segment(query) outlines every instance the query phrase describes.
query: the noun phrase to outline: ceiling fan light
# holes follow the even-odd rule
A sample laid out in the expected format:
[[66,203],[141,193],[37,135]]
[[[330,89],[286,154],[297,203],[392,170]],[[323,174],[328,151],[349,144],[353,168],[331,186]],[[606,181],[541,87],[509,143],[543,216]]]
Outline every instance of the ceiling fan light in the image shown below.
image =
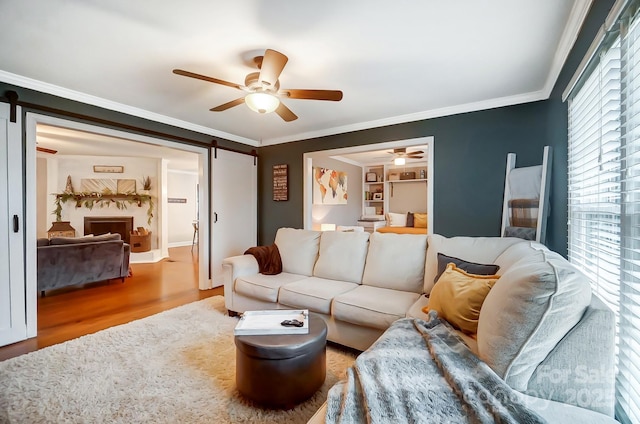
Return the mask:
[[258,113],[270,113],[276,110],[280,104],[280,100],[275,96],[267,93],[259,92],[248,94],[245,98],[245,102],[250,109]]
[[394,165],[405,165],[406,162],[404,157],[396,157],[394,160]]

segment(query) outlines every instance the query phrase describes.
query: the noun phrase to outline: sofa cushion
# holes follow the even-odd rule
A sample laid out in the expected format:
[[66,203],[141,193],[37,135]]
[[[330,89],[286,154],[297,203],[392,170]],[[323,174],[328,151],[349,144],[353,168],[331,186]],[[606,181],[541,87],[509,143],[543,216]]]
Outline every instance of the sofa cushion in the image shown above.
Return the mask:
[[384,330],[390,326],[395,320],[405,317],[406,312],[416,301],[421,296],[416,293],[362,285],[354,289],[335,297],[332,306],[332,314],[335,319],[358,325]]
[[591,299],[591,289],[587,278],[561,256],[538,243],[525,241],[512,246],[497,259],[502,274],[487,296],[481,309],[477,336],[479,356],[515,390],[526,390],[528,382],[536,368],[575,324],[580,320]]
[[331,303],[333,298],[338,295],[354,289],[359,286],[359,284],[314,277],[310,277],[302,280],[291,283],[281,286],[279,293],[278,301],[280,304],[295,308],[304,308],[312,311],[329,315],[331,311]]
[[313,268],[318,256],[320,238],[321,232],[300,229],[286,228],[280,228],[276,233],[275,243],[278,247],[282,261],[283,272],[308,276],[313,275]]
[[369,236],[369,232],[345,232],[327,231],[322,234],[320,239],[319,256],[315,265],[313,275],[320,278],[344,281],[352,283],[361,283],[363,271],[367,254]]
[[429,294],[434,284],[434,280],[437,272],[437,254],[441,253],[448,256],[463,258],[467,261],[485,264],[495,263],[496,258],[506,250],[509,246],[519,243],[527,243],[524,240],[515,238],[491,237],[456,237],[448,238],[435,234],[431,234],[428,239],[428,249],[425,264],[424,287],[424,293]]
[[245,296],[261,300],[277,303],[278,297],[278,292],[281,285],[304,279],[307,276],[282,272],[276,275],[269,275],[259,274],[247,275],[236,278],[234,287],[234,291]]
[[121,235],[117,233],[115,234],[106,234],[97,236],[71,237],[55,237],[50,239],[50,245],[78,244],[81,243],[89,243],[106,241],[121,240]]
[[484,300],[499,277],[495,275],[481,275],[471,274],[457,267],[454,263],[449,263],[433,288],[430,295],[428,309],[437,311],[439,317],[444,319],[450,323],[456,328],[468,334],[475,334],[477,330],[479,315]]
[[47,238],[38,238],[37,241],[37,247],[46,246],[50,245],[50,240]]
[[424,274],[424,267],[427,243],[427,237],[423,235],[382,233],[375,233],[371,234],[365,269],[363,274],[362,283],[369,286],[392,289],[409,292],[422,293]]

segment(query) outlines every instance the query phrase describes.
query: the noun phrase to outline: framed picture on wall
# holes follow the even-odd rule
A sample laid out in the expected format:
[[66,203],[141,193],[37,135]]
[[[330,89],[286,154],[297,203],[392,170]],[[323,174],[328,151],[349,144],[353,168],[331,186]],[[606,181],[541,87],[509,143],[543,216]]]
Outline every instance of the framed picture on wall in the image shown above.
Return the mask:
[[96,173],[123,173],[124,171],[124,166],[108,165],[93,165],[93,171]]
[[374,172],[367,172],[365,176],[365,182],[377,182],[377,174]]
[[281,164],[279,165],[273,165],[273,201],[288,201],[288,164]]

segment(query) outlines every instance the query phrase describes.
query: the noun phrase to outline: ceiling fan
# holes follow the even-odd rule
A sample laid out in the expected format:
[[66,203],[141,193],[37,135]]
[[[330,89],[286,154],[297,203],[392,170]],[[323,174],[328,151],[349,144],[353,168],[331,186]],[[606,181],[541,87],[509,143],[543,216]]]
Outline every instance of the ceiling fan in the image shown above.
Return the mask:
[[174,69],[173,73],[184,76],[227,86],[246,92],[244,96],[210,109],[216,113],[244,103],[251,109],[259,113],[265,113],[276,112],[284,121],[289,122],[298,118],[291,110],[280,101],[281,98],[312,100],[339,101],[344,97],[342,91],[336,90],[290,89],[280,89],[279,77],[288,60],[287,56],[275,50],[267,49],[264,56],[255,57],[254,62],[261,71],[249,73],[245,78],[245,84],[242,85],[211,77],[179,69]]
[[404,165],[407,159],[422,159],[423,157],[424,151],[420,150],[407,152],[405,148],[396,148],[391,151],[386,152],[393,155],[394,155],[393,161],[395,165]]

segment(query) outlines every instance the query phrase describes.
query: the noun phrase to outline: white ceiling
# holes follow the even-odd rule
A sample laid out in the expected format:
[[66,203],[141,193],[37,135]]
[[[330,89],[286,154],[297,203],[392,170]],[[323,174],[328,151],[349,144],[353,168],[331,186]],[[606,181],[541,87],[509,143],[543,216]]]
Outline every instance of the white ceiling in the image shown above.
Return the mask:
[[[394,158],[399,155],[393,153],[396,148],[393,147],[380,150],[362,151],[351,153],[345,153],[331,157],[338,160],[346,160],[351,163],[363,165],[380,164],[386,164],[392,167]],[[405,157],[405,162],[409,164],[421,162],[427,162],[428,145],[415,145],[417,146],[405,147],[406,153],[417,152],[421,152],[421,158],[413,158]]]
[[[22,86],[252,145],[258,146],[547,98],[592,0],[366,0],[327,0],[319,2],[276,0],[185,0],[178,2],[143,0],[22,0],[0,2],[0,81]],[[345,93],[341,103],[287,99],[283,101],[300,119],[286,124],[276,114],[260,115],[241,105],[223,112],[209,112],[210,108],[242,96],[242,92],[232,88],[176,75],[171,70],[179,68],[242,84],[247,73],[257,70],[251,67],[251,59],[268,48],[278,50],[290,58],[279,80],[282,88],[340,89]]]

